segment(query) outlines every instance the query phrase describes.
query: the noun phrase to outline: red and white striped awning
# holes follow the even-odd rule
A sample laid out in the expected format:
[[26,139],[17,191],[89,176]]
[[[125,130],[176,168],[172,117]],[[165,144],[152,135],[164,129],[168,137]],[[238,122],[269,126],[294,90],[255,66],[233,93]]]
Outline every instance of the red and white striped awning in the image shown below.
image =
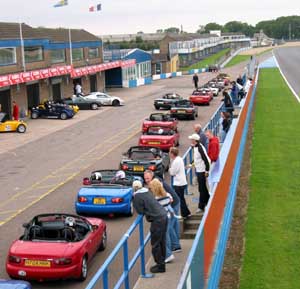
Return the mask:
[[123,61],[121,60],[107,63],[83,67],[75,68],[69,65],[65,66],[61,66],[44,69],[17,73],[0,76],[0,88],[2,87],[19,84],[42,79],[46,79],[46,78],[58,76],[70,74],[72,78],[80,77],[86,75],[93,74],[98,72],[120,67],[123,68],[134,66],[137,62],[134,60],[127,60]]

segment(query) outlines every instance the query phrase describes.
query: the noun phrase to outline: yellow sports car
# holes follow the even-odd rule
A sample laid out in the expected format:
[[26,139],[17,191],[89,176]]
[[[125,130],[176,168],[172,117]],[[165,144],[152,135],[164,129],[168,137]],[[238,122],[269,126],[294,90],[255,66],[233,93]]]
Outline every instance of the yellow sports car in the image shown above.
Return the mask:
[[7,114],[2,112],[0,112],[0,132],[12,132],[25,133],[27,128],[27,124],[24,121],[20,120],[9,120],[9,118]]

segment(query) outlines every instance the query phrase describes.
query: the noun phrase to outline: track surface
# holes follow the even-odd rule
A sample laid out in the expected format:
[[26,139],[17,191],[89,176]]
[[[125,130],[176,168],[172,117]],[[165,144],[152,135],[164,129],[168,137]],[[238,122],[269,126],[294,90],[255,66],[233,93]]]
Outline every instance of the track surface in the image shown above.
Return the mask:
[[286,47],[284,48],[279,48],[274,50],[275,55],[277,59],[281,69],[284,74],[292,87],[298,95],[299,97],[300,93],[300,76],[299,72],[300,56],[300,47]]
[[[0,155],[1,170],[0,175],[1,186],[0,191],[0,278],[7,278],[5,270],[5,261],[7,252],[11,242],[23,233],[22,224],[30,219],[35,215],[48,212],[59,212],[74,213],[74,201],[83,177],[88,176],[93,169],[117,168],[122,154],[131,146],[137,144],[140,133],[142,119],[148,116],[153,110],[153,100],[167,92],[174,91],[187,98],[192,90],[191,76],[183,76],[185,77],[159,81],[148,87],[115,91],[114,94],[119,96],[130,95],[125,107],[106,108],[90,118],[79,122],[47,136],[42,137]],[[111,218],[104,217],[108,228],[108,246],[105,252],[98,253],[89,266],[89,279],[93,275],[106,259],[109,254],[132,223],[134,218]],[[213,100],[210,106],[199,107],[199,118],[195,121],[180,121],[179,131],[181,135],[180,148],[181,152],[185,151],[189,145],[188,136],[192,131],[195,122],[205,125],[222,101],[220,96]],[[79,283],[75,281],[61,281],[42,283],[33,283],[33,289],[62,288],[85,288],[88,280],[84,283]],[[122,253],[112,265],[110,281],[114,284],[122,272]],[[137,236],[134,236],[129,246],[130,250],[130,257],[136,251],[137,243]],[[240,66],[230,70],[234,78],[243,71],[244,67]],[[213,77],[213,73],[200,75],[200,82],[205,82]],[[138,271],[133,271],[131,278],[131,287],[138,277]],[[53,125],[57,122],[53,120]]]

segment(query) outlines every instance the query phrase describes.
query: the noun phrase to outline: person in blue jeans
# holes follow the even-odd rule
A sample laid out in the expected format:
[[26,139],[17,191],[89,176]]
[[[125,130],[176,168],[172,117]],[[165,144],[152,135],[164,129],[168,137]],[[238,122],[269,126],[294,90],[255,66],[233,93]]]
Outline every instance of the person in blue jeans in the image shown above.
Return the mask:
[[[173,254],[181,251],[180,238],[180,227],[179,220],[176,216],[180,216],[180,200],[176,193],[171,186],[167,184],[164,180],[157,178],[162,184],[165,191],[170,194],[173,200],[171,204],[175,214],[169,219],[168,223],[166,241],[166,263],[171,262],[175,258]],[[155,178],[153,171],[147,170],[144,173],[144,179],[147,186],[149,185],[151,181]]]

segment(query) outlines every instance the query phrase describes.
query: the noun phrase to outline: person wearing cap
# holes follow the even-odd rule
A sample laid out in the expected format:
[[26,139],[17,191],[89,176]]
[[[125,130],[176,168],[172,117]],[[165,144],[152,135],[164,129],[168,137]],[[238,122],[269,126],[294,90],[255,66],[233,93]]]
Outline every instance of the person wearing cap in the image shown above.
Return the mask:
[[200,142],[200,136],[197,134],[192,134],[189,138],[191,141],[191,145],[193,149],[194,163],[189,165],[195,167],[196,174],[198,182],[199,198],[198,209],[195,213],[203,212],[209,200],[210,195],[207,188],[206,179],[208,177],[210,168],[210,160],[204,147]]
[[151,223],[150,228],[151,239],[152,253],[154,260],[156,264],[150,268],[151,273],[162,273],[166,271],[165,267],[166,251],[166,238],[167,226],[168,222],[167,211],[157,201],[153,195],[148,189],[143,187],[141,181],[134,181],[132,186],[134,191],[133,198],[133,205],[138,214],[145,215],[147,221]]

